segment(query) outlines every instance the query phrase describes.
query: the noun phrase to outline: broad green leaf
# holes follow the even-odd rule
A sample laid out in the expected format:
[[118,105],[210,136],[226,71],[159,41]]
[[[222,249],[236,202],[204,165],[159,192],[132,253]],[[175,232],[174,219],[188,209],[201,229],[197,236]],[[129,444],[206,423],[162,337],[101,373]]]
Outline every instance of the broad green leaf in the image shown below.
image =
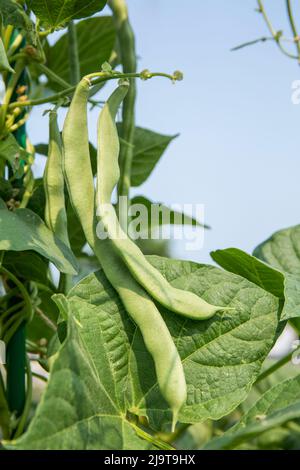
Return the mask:
[[254,250],[253,255],[271,265],[276,269],[295,275],[300,276],[300,224],[286,229],[281,230],[275,233],[267,240],[261,244]]
[[132,186],[140,186],[150,175],[164,152],[172,140],[176,138],[178,134],[172,136],[162,135],[147,129],[136,127],[134,137],[134,145],[132,169],[132,181],[131,179]]
[[213,440],[206,445],[204,449],[223,449],[234,448],[246,440],[256,437],[265,432],[286,422],[300,417],[300,374],[295,377],[287,380],[269,389],[245,415],[238,424],[231,428],[220,437]]
[[[277,338],[278,310],[278,302],[275,297],[246,280],[240,277],[213,267],[150,256],[149,260],[174,286],[192,291],[214,304],[235,307],[234,311],[229,314],[220,313],[210,320],[197,322],[188,320],[159,307],[173,336],[183,361],[188,387],[188,401],[180,416],[182,422],[198,422],[209,418],[218,419],[227,414],[245,399],[260,370],[261,365]],[[101,320],[106,330],[107,351],[110,351],[110,359],[115,365],[115,374],[120,382],[120,391],[117,399],[124,405],[124,390],[127,389],[127,400],[130,411],[139,415],[148,416],[153,426],[160,427],[169,422],[171,414],[159,391],[152,359],[145,349],[140,332],[133,324],[124,310],[116,294],[101,271],[87,277],[71,290],[68,298],[79,298],[94,307],[96,317],[98,309],[107,314],[107,321]],[[120,346],[116,350],[111,340],[115,334]],[[122,367],[120,362],[122,356]]]
[[[275,297],[246,280],[233,274],[225,272],[213,267],[189,262],[176,261],[154,257],[149,257],[150,261],[178,288],[191,290],[212,304],[234,307],[234,311],[216,314],[211,320],[197,322],[185,319],[160,309],[163,314],[174,338],[183,362],[188,388],[188,398],[187,403],[180,413],[179,420],[188,423],[199,422],[209,418],[218,419],[231,411],[245,399],[260,370],[263,361],[276,340],[279,311],[279,303]],[[142,393],[138,405],[141,410],[157,396],[157,385],[145,393]],[[136,333],[132,347],[137,350],[137,363],[142,364],[144,360],[141,352],[141,337]],[[154,421],[158,420],[157,405],[150,413]],[[136,384],[135,397],[141,392],[140,384]],[[133,378],[137,374],[133,367]]]
[[269,264],[275,269],[282,272],[284,276],[284,284],[285,304],[282,319],[288,319],[300,316],[300,225],[299,225],[273,233],[271,237],[256,248],[253,253],[256,257]]
[[[115,29],[112,18],[108,16],[101,16],[84,20],[76,24],[77,37],[81,76],[97,71],[101,70],[101,64],[110,58],[115,42]],[[47,60],[47,66],[56,74],[68,82],[70,81],[69,56],[68,35],[66,33],[52,46],[46,50]],[[56,90],[61,88],[57,83],[49,82],[51,87]]]
[[[125,311],[116,293],[101,270],[88,276],[70,291],[68,298],[68,336],[54,364],[49,385],[27,433],[15,444],[18,449],[109,449],[140,448],[146,444],[137,440],[136,431],[125,417],[127,411],[140,416],[147,416],[154,428],[169,426],[171,413],[158,388],[153,362],[143,343],[142,336]],[[260,370],[262,363],[275,341],[278,321],[278,301],[271,294],[242,278],[213,267],[155,257],[148,257],[152,264],[158,268],[174,286],[193,291],[212,303],[235,307],[230,313],[218,314],[211,320],[198,322],[186,319],[165,310],[161,310],[182,358],[188,387],[188,400],[180,415],[180,421],[189,423],[202,421],[208,418],[218,419],[233,410],[247,395]]]
[[[140,186],[148,178],[164,152],[172,140],[176,138],[178,134],[171,136],[160,134],[150,130],[139,127],[136,126],[134,136],[133,159],[132,165],[131,182],[132,186]],[[121,141],[121,145],[129,145],[125,142]],[[121,128],[121,124],[118,125],[119,133]]]
[[[131,206],[136,204],[144,206],[146,208],[148,216],[147,223],[148,228],[155,228],[166,224],[169,225],[190,225],[196,227],[201,227],[210,228],[208,226],[195,219],[195,218],[183,213],[169,208],[163,204],[158,202],[154,203],[150,200],[143,196],[135,196],[131,201]],[[156,212],[157,209],[158,217],[152,217]],[[154,211],[150,210],[154,208]]]
[[28,40],[34,44],[36,44],[36,36],[34,28],[34,25],[27,14],[25,12],[22,6],[14,0],[0,0],[0,10],[4,26],[11,25],[23,30],[25,30]]
[[210,253],[213,260],[226,270],[242,276],[252,282],[279,298],[284,298],[284,277],[282,273],[241,250],[236,248],[229,248],[222,250],[217,250]]
[[54,235],[46,226],[39,216],[28,209],[19,209],[14,212],[4,210],[0,210],[0,250],[11,251],[22,251],[33,250],[52,262],[60,271],[72,274],[76,274],[76,259],[69,248],[57,238]]
[[[220,314],[210,321],[198,322],[183,319],[178,316],[161,309],[182,356],[189,389],[188,405],[182,411],[180,420],[186,422],[197,422],[210,417],[216,419],[226,414],[245,398],[259,371],[261,363],[275,339],[276,333],[278,304],[274,297],[241,278],[210,267],[187,262],[180,262],[153,257],[148,257],[176,287],[190,289],[213,303],[224,305],[233,305],[237,308],[230,318]],[[130,365],[133,387],[130,393],[133,401],[131,411],[148,417],[156,423],[168,420],[166,413],[166,406],[159,393],[151,359],[144,349],[140,333],[135,329],[131,334],[127,331],[133,351],[130,360]],[[70,295],[75,294],[104,308],[104,294],[108,289],[108,284],[104,278],[102,290],[94,280],[93,294],[87,286],[89,277],[72,290]],[[111,306],[108,311],[111,315]]]
[[8,251],[5,254],[3,261],[4,266],[11,272],[21,278],[31,281],[37,282],[46,286],[50,284],[50,280],[48,274],[48,263],[37,253],[33,251],[24,251],[20,252]]
[[39,19],[45,28],[60,28],[67,24],[70,20],[82,18],[92,15],[102,10],[106,4],[106,0],[47,0],[47,3],[43,0],[27,0],[28,7],[29,7]]
[[[124,405],[120,406],[116,388],[122,375],[122,369],[126,366],[124,358],[120,355],[115,363],[116,356],[123,352],[127,352],[117,333],[114,337],[114,324],[109,319],[106,313],[79,299],[69,301],[69,306],[71,313],[68,328],[68,335],[52,367],[50,379],[47,389],[34,418],[26,434],[17,441],[7,445],[8,448],[22,449],[95,450],[103,449],[107,450],[146,449],[153,448],[148,442],[139,438],[136,433],[134,424],[127,420],[124,411]],[[110,352],[107,341],[110,335]],[[117,391],[121,395],[121,388]],[[108,330],[112,326],[112,330]]]
[[211,257],[221,266],[225,269],[229,271],[242,276],[271,293],[280,299],[284,301],[281,317],[282,320],[288,320],[296,317],[300,317],[300,277],[292,275],[274,268],[257,258],[246,253],[241,250],[233,248],[222,250],[217,250],[211,253]]

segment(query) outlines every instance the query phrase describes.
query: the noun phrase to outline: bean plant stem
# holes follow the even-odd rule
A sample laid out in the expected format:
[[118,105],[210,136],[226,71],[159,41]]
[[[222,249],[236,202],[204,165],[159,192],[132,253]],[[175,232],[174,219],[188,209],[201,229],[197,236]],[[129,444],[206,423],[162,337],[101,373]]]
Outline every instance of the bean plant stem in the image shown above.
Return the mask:
[[24,69],[24,62],[23,60],[19,60],[16,64],[15,69],[15,74],[11,75],[11,77],[8,82],[3,100],[3,103],[1,107],[0,120],[0,130],[2,130],[5,123],[5,119],[7,111],[9,108],[9,103],[10,101],[17,84]]
[[32,371],[32,376],[42,381],[47,383],[48,382],[48,378],[45,376],[36,372]]
[[80,72],[80,64],[78,50],[78,45],[76,28],[75,24],[72,20],[68,26],[68,35],[69,57],[70,80],[71,85],[75,85],[79,82],[81,77]]
[[38,307],[36,307],[35,310],[37,314],[48,327],[52,330],[56,332],[57,331],[57,327],[47,315]]
[[152,436],[133,423],[131,423],[131,425],[135,430],[138,436],[147,441],[151,443],[157,447],[162,450],[175,450],[175,448],[169,444],[159,439]]
[[39,345],[32,341],[28,339],[26,339],[26,347],[28,352],[30,353],[42,355],[46,355],[47,351],[47,348]]
[[296,56],[288,52],[283,46],[281,42],[281,39],[277,32],[273,27],[273,26],[268,17],[265,9],[262,0],[256,0],[258,1],[259,11],[262,15],[270,32],[272,36],[273,37],[282,53],[289,57],[294,59],[298,59],[298,56]]
[[10,279],[11,279],[18,288],[23,297],[24,301],[26,305],[26,309],[29,317],[30,315],[31,317],[32,306],[30,297],[27,291],[21,282],[12,273],[2,266],[0,266],[0,274],[1,272],[4,274]]
[[300,61],[300,45],[299,38],[293,14],[290,0],[286,0],[286,4],[288,16],[291,28],[294,38],[295,44],[296,42],[297,54]]
[[[72,96],[77,86],[74,85],[53,95],[44,98],[22,101],[17,101],[13,102],[8,105],[8,109],[11,110],[20,107],[31,107],[47,103],[56,102],[60,100],[65,97]],[[96,85],[103,82],[110,80],[132,78],[140,78],[144,80],[143,73],[115,73],[99,72],[85,76],[91,80],[95,78],[91,83],[91,85]],[[163,77],[167,78],[172,81],[176,80],[174,76],[169,74],[159,72],[149,73],[146,78],[149,79],[155,77]]]
[[13,313],[20,309],[20,308],[24,306],[24,301],[22,301],[20,302],[15,304],[6,310],[1,316],[1,322],[2,322]]

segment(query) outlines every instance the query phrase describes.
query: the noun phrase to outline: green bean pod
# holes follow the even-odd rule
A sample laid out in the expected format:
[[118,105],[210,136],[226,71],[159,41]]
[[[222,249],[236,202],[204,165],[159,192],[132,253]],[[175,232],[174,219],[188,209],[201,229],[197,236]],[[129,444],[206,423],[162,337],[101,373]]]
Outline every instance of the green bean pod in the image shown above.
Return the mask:
[[118,161],[119,149],[119,140],[115,120],[115,116],[126,91],[124,84],[114,91],[104,106],[100,114],[98,124],[98,159],[97,194],[97,214],[108,237],[133,276],[155,300],[173,312],[195,320],[201,320],[211,318],[217,311],[225,310],[229,308],[212,305],[192,292],[179,289],[172,286],[159,271],[150,264],[140,249],[127,235],[120,226],[114,209],[111,203],[112,191],[118,182],[120,174]]
[[49,116],[49,143],[48,156],[43,179],[46,199],[45,208],[45,222],[49,229],[69,247],[69,241],[67,227],[67,216],[65,206],[64,186],[63,165],[63,153],[61,137],[57,122],[57,115],[56,111],[50,111]]
[[88,132],[87,104],[89,96],[90,81],[83,78],[77,86],[64,123],[62,135],[64,150],[64,161],[63,159],[64,174],[72,206],[83,228],[88,243],[92,246],[94,245],[94,209],[95,205],[94,196],[94,188],[93,177],[90,160]]
[[173,413],[172,428],[174,432],[180,409],[185,404],[187,396],[187,390],[184,372],[181,360],[176,347],[168,329],[159,311],[153,301],[145,291],[131,275],[125,265],[116,253],[111,244],[110,240],[98,241],[94,248],[94,252],[100,261],[106,276],[119,295],[126,310],[134,322],[140,330],[146,347],[153,359],[159,388],[163,396],[169,405]]
[[[173,412],[173,418],[172,429],[174,429],[180,409],[186,400],[186,382],[180,357],[167,327],[154,303],[144,290],[132,276],[114,249],[110,239],[100,241],[96,236],[95,201],[95,194],[90,159],[87,126],[87,105],[89,84],[86,80],[82,80],[77,87],[65,121],[63,132],[64,154],[64,168],[70,199],[84,231],[87,240],[100,262],[106,276],[119,295],[126,310],[141,331],[146,346],[154,361],[158,384],[162,394]],[[111,188],[109,181],[105,191],[110,192]],[[121,89],[122,96],[126,89]]]

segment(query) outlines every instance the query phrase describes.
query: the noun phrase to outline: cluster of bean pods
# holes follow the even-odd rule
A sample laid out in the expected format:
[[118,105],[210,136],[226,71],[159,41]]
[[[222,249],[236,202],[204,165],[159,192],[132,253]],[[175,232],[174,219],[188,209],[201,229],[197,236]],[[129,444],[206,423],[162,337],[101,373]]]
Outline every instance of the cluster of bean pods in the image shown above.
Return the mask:
[[[117,292],[126,310],[141,332],[147,349],[153,358],[159,387],[173,414],[172,430],[174,430],[180,410],[187,400],[187,387],[183,367],[179,354],[168,329],[153,299],[171,311],[194,320],[208,319],[218,311],[226,308],[211,305],[193,293],[175,288],[150,264],[137,246],[120,227],[115,210],[111,202],[112,193],[119,180],[120,174],[118,158],[119,154],[119,140],[115,120],[117,112],[128,91],[129,83],[123,80],[109,98],[101,111],[98,122],[97,187],[95,191],[90,159],[87,114],[90,83],[89,78],[83,78],[77,86],[64,123],[62,144],[56,121],[56,112],[50,113],[50,140],[48,161],[45,172],[46,206],[45,220],[48,225],[64,242],[68,244],[64,191],[64,179],[67,186],[70,200],[84,231],[87,241],[98,259],[107,278]],[[109,236],[103,240],[97,237],[96,228],[99,220]]]

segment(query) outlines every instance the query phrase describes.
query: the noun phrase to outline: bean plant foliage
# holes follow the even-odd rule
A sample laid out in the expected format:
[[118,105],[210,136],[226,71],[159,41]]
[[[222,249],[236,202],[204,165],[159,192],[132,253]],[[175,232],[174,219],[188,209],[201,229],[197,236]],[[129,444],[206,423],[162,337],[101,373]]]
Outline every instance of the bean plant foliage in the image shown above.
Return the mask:
[[[134,119],[136,82],[141,80],[140,93],[147,93],[147,80],[169,79],[174,82],[182,79],[181,72],[168,73],[137,69],[134,36],[125,0],[97,1],[69,0],[29,1],[0,0],[0,70],[4,87],[0,112],[0,340],[6,347],[6,359],[0,367],[0,445],[3,452],[7,449],[131,449],[232,449],[297,448],[300,444],[300,380],[296,368],[289,365],[292,353],[278,362],[270,363],[269,353],[288,322],[298,333],[300,325],[300,225],[279,231],[257,247],[252,255],[235,248],[216,250],[211,254],[214,266],[171,259],[158,241],[141,246],[147,255],[144,262],[162,276],[174,288],[191,293],[214,306],[222,306],[210,318],[195,320],[179,314],[152,294],[151,304],[158,311],[177,350],[186,384],[186,398],[178,413],[176,428],[171,406],[160,382],[155,354],[151,353],[144,333],[125,308],[122,290],[112,283],[107,268],[89,238],[68,182],[60,195],[65,203],[57,212],[57,220],[63,222],[60,232],[51,222],[51,196],[56,202],[58,181],[36,177],[33,164],[35,160],[44,161],[53,153],[53,141],[32,143],[26,125],[33,107],[40,111],[41,125],[69,107],[77,85],[84,76],[89,84],[88,111],[104,110],[103,95],[108,81],[121,88],[128,79],[129,88],[118,116],[117,131],[120,146],[118,196],[125,196],[129,206],[140,203],[149,209],[154,205],[163,207],[172,226],[182,214],[141,194],[130,199],[130,187],[139,187],[159,170],[156,166],[168,147],[176,144],[177,134],[162,135],[159,131],[142,128]],[[99,156],[94,143],[89,143],[91,173],[96,179]],[[129,279],[139,280],[130,263],[117,252]],[[181,223],[204,228],[202,221],[186,216]],[[166,223],[162,218],[155,221],[149,214],[148,226],[157,229]],[[141,299],[151,296],[142,282]],[[61,129],[57,129],[55,142],[59,142]]]

